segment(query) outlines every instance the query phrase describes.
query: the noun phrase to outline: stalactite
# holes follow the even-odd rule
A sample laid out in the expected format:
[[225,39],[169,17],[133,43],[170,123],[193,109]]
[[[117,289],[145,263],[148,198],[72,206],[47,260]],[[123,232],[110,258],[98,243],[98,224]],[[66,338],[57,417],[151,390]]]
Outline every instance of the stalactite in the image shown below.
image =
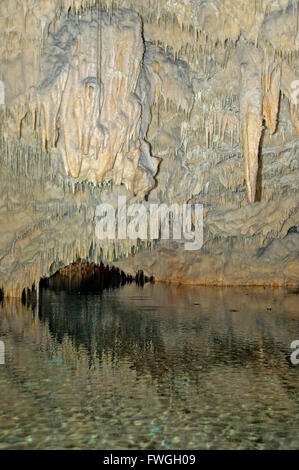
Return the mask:
[[257,180],[259,148],[262,131],[262,89],[261,66],[261,58],[257,50],[253,50],[245,44],[240,44],[238,51],[240,59],[241,75],[240,109],[241,121],[241,138],[243,150],[243,156],[244,160],[248,202],[255,202]]
[[281,68],[279,63],[271,72],[269,78],[267,78],[266,88],[263,101],[263,113],[265,118],[266,124],[269,129],[271,134],[275,133],[277,126],[277,118],[279,105],[280,91],[280,86]]

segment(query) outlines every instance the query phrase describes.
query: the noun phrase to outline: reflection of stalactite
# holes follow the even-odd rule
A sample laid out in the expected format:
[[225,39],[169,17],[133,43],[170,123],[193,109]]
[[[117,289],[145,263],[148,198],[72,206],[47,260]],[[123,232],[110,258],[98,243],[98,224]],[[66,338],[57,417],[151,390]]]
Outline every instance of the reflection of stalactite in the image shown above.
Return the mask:
[[[148,307],[145,314],[137,308],[133,299],[141,295],[140,288],[131,285],[107,297],[109,302],[102,302],[100,296],[95,296],[91,308],[82,297],[61,293],[57,307],[57,293],[41,288],[41,299],[38,316],[32,317],[32,306],[24,305],[18,300],[6,300],[0,307],[0,319],[2,330],[9,335],[16,335],[20,344],[20,331],[25,339],[32,344],[35,357],[37,345],[54,363],[57,358],[78,370],[84,365],[88,369],[91,363],[99,367],[100,362],[124,361],[128,372],[128,361],[141,373],[150,373],[157,380],[172,371],[198,379],[199,353],[201,357],[200,364],[205,368],[215,367],[215,359],[221,356],[224,364],[233,359],[243,365],[247,359],[260,357],[260,346],[264,347],[265,354],[275,351],[278,356],[275,360],[276,368],[278,363],[283,367],[279,374],[285,377],[285,369],[289,367],[287,361],[277,360],[286,353],[280,347],[287,339],[288,333],[282,322],[277,321],[277,317],[265,314],[265,305],[271,305],[273,298],[273,291],[255,290],[248,296],[248,291],[235,289],[233,294],[222,290],[216,296],[213,288],[200,289],[200,306],[194,304],[198,299],[198,290],[194,289],[160,286],[151,293],[154,305],[152,313]],[[295,321],[296,299],[295,293],[291,295],[276,295],[276,302],[279,306],[279,312],[288,312]],[[190,334],[190,327],[194,332],[194,322],[199,321],[202,316],[198,308],[204,311],[213,311],[214,315],[208,316],[207,327],[197,329],[195,335]],[[260,335],[253,342],[248,339],[258,318],[261,327],[258,331]],[[176,343],[176,352],[173,348],[173,333],[179,331],[181,340]],[[263,364],[269,368],[269,357],[265,356],[259,366]],[[190,367],[186,371],[186,360],[194,362],[194,367]],[[164,364],[157,370],[157,357],[161,363],[161,356]],[[187,315],[185,309],[186,301],[191,306]],[[27,368],[19,368],[19,373],[30,372]],[[160,322],[156,311],[164,313]],[[198,344],[202,344],[202,351],[198,352]],[[47,363],[44,359],[43,365],[47,368]],[[148,301],[148,291],[144,296]],[[188,327],[181,330],[182,324]],[[23,354],[17,358],[22,361]]]

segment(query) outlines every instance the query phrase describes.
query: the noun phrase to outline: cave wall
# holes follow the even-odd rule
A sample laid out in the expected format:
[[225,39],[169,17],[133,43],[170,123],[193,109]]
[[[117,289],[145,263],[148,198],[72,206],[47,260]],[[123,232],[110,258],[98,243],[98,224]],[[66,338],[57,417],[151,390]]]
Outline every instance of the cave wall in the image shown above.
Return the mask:
[[[124,271],[135,273],[139,268],[161,280],[201,284],[254,284],[299,285],[298,187],[299,158],[299,61],[298,2],[282,0],[219,1],[105,0],[43,0],[0,0],[0,79],[5,88],[5,104],[0,104],[0,284],[7,296],[17,296],[27,287],[79,258],[119,265]],[[204,246],[200,251],[188,253],[181,243],[132,240],[100,241],[95,237],[95,211],[99,203],[107,202],[116,206],[118,195],[126,196],[128,203],[202,203],[204,207]]]

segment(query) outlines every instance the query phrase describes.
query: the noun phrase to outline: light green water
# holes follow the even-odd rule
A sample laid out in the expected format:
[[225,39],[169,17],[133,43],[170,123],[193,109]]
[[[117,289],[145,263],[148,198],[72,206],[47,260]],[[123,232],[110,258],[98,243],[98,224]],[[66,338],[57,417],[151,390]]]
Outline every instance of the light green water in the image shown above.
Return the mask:
[[132,284],[117,289],[86,295],[42,289],[39,307],[25,306],[19,301],[7,301],[0,306],[0,337],[6,348],[5,365],[0,365],[0,449],[272,449],[299,449],[299,367],[290,364],[291,342],[299,338],[299,295],[280,290],[250,289],[185,288],[147,284],[143,288]]

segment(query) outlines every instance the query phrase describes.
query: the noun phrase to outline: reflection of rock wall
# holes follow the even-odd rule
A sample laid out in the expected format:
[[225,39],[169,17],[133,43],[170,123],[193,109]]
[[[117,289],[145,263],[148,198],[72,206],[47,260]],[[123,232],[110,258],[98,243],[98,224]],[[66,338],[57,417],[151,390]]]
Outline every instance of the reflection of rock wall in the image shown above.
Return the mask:
[[[137,243],[129,241],[97,244],[94,239],[94,209],[101,200],[116,202],[118,193],[132,198],[171,203],[202,202],[205,207],[205,250],[212,252],[218,242],[226,249],[228,239],[234,239],[234,254],[246,279],[249,266],[254,270],[253,278],[267,281],[296,282],[298,241],[298,107],[293,101],[295,81],[299,79],[297,19],[295,2],[262,0],[250,1],[241,0],[194,2],[190,0],[168,1],[126,0],[66,0],[62,1],[2,0],[0,4],[0,78],[5,84],[6,106],[0,105],[0,191],[2,199],[0,233],[0,283],[10,294],[50,273],[54,268],[74,261],[79,256],[95,261],[112,260],[136,251]],[[283,241],[290,229],[294,246],[277,264],[272,257],[273,270],[266,269],[258,254],[280,239],[285,247],[290,245]],[[201,278],[203,282],[220,279],[211,270]],[[227,251],[228,263],[232,272],[235,268]],[[258,263],[241,261],[243,255],[248,260],[259,259]],[[194,279],[199,279],[194,267]]]
[[[95,449],[110,447],[113,442],[115,448],[139,448],[141,440],[149,447],[160,449],[161,438],[149,433],[151,422],[162,429],[173,449],[177,449],[178,443],[172,436],[182,435],[179,446],[184,449],[210,448],[212,441],[214,446],[232,450],[241,442],[244,449],[280,448],[297,449],[298,409],[299,384],[297,367],[290,367],[290,343],[298,331],[298,298],[279,289],[217,289],[190,287],[170,287],[146,285],[143,290],[133,285],[92,297],[69,295],[62,292],[41,291],[42,302],[39,309],[32,310],[16,299],[8,299],[0,305],[0,333],[5,336],[6,366],[1,368],[0,397],[3,415],[0,431],[3,448],[69,448]],[[128,426],[129,432],[119,433],[120,424]],[[272,312],[265,310],[271,304]]]

